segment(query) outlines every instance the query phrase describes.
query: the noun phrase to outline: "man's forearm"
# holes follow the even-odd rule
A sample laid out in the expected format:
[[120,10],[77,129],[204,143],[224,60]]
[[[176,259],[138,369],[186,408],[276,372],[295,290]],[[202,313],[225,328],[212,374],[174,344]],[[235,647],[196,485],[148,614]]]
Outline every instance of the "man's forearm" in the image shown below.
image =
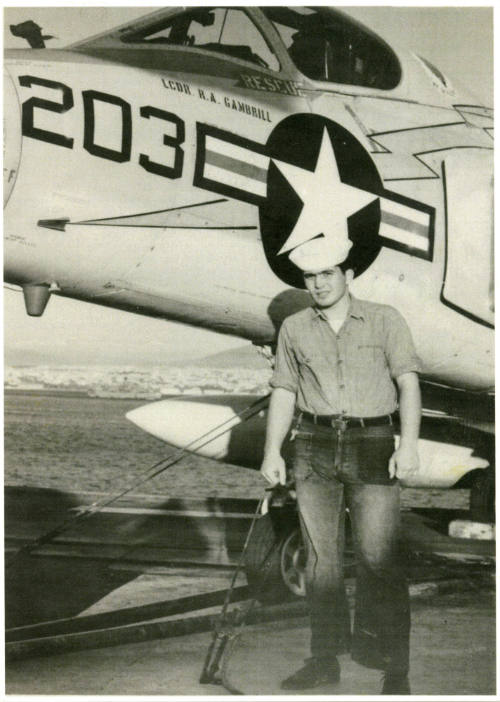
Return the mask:
[[400,432],[400,443],[389,462],[388,470],[390,478],[406,479],[419,470],[418,441],[420,428],[421,408],[421,398],[418,377],[415,372],[408,372],[398,377],[397,382],[399,390]]
[[293,417],[295,405],[295,394],[283,388],[278,387],[273,390],[271,397],[269,408],[267,424],[266,439],[264,449],[264,454],[267,455],[280,452],[284,440],[290,427]]
[[398,384],[400,392],[400,403],[401,445],[414,447],[418,440],[420,430],[421,414],[421,396],[417,373],[408,373],[398,378]]

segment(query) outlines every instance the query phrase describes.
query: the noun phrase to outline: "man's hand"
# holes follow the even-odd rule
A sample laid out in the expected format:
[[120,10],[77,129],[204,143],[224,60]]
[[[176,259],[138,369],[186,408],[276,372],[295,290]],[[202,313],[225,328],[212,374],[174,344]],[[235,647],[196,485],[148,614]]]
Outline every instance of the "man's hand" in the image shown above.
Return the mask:
[[260,471],[264,478],[273,485],[278,483],[284,485],[286,484],[286,467],[285,462],[280,453],[273,453],[267,454],[264,458]]
[[419,469],[419,458],[416,446],[412,447],[399,446],[390,459],[388,468],[390,477],[393,478],[403,479],[415,475]]

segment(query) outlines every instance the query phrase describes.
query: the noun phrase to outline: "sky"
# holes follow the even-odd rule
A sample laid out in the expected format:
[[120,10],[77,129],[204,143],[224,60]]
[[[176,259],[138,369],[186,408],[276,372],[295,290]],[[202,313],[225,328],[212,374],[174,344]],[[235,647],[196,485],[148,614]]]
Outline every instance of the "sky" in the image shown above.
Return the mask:
[[[76,364],[159,365],[167,362],[193,359],[243,345],[243,340],[164,321],[53,296],[41,318],[30,318],[25,314],[22,294],[4,287],[4,347],[6,364]],[[491,7],[430,7],[426,6],[350,6],[341,8],[354,18],[362,22],[391,43],[399,44],[425,57],[437,66],[454,84],[467,86],[484,105],[493,106],[493,12]],[[4,48],[26,48],[26,42],[11,36],[8,26],[31,18],[40,25],[45,33],[56,36],[50,41],[49,48],[59,48],[127,21],[147,12],[149,8],[105,6],[47,7],[32,2],[30,7],[14,6],[4,8]]]

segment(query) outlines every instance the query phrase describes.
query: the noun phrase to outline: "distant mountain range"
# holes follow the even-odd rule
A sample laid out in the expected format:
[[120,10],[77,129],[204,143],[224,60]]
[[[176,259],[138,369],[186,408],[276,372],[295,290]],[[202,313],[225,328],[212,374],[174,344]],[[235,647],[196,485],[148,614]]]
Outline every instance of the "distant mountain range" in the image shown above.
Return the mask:
[[16,349],[4,347],[4,362],[5,366],[41,366],[48,365],[45,353],[34,350]]
[[[268,362],[258,350],[256,346],[247,343],[246,345],[229,350],[209,355],[195,362],[188,363],[191,365],[210,368],[228,368],[235,367],[252,369],[266,369],[270,367]],[[177,362],[176,365],[181,365]]]
[[148,367],[157,366],[190,366],[212,368],[246,368],[256,370],[269,368],[269,364],[258,351],[256,347],[249,343],[237,348],[209,355],[200,359],[187,359],[180,363],[178,356],[169,357],[164,355],[160,360],[156,355],[150,357],[146,355],[135,363],[129,359],[122,361],[119,357],[112,361],[102,358],[97,350],[93,354],[79,351],[73,358],[69,357],[67,349],[51,348],[50,353],[22,348],[4,348],[4,362],[6,366],[16,367],[23,366],[95,366],[100,365]]

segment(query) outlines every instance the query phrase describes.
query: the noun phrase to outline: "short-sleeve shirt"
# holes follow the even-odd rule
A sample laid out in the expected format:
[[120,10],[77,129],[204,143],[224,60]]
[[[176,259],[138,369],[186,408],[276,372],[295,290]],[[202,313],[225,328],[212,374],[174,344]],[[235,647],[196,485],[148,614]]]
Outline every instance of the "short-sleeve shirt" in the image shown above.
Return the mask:
[[273,388],[284,388],[296,394],[297,409],[316,414],[344,414],[349,416],[368,417],[390,414],[397,408],[397,395],[394,379],[407,372],[419,372],[421,367],[408,326],[400,313],[391,306],[360,300],[350,296],[350,306],[346,319],[337,334],[320,308],[309,307],[285,319],[279,334],[274,370],[270,383]]

